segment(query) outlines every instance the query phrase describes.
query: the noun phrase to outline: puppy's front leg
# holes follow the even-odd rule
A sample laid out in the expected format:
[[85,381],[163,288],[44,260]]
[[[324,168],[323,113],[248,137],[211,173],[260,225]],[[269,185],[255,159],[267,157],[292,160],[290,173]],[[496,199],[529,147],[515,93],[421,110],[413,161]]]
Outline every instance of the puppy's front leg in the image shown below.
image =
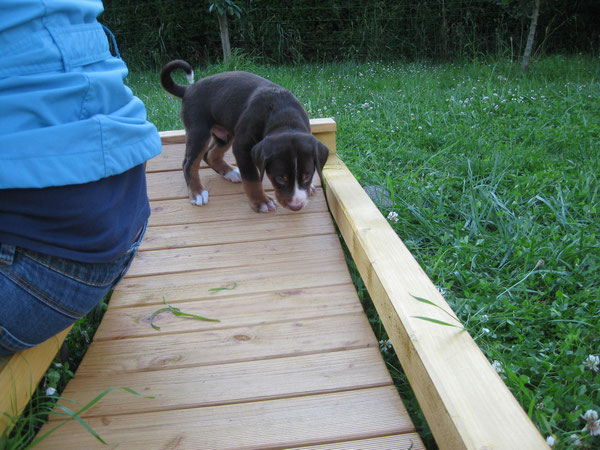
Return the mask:
[[252,149],[263,137],[257,134],[257,130],[264,130],[264,125],[257,122],[256,118],[262,116],[261,111],[259,111],[254,114],[240,118],[240,124],[236,131],[236,136],[233,145],[233,153],[240,171],[243,187],[252,209],[256,212],[261,213],[265,213],[276,210],[275,202],[273,198],[267,195],[264,191],[262,181],[262,174],[260,174],[255,160],[252,155]]
[[274,199],[269,196],[265,193],[261,181],[249,181],[243,178],[242,181],[245,193],[249,200],[251,208],[256,212],[261,213],[265,213],[276,210]]

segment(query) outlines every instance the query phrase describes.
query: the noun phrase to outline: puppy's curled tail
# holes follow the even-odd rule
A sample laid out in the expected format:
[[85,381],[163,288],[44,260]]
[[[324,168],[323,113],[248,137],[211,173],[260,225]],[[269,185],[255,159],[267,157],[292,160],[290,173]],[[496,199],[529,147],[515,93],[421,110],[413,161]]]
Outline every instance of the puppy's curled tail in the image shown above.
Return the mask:
[[187,86],[181,85],[174,82],[171,77],[172,72],[177,69],[183,69],[186,73],[186,77],[190,85],[194,80],[194,73],[191,65],[185,61],[181,60],[175,60],[166,64],[161,71],[161,78],[160,78],[162,87],[169,93],[182,99],[187,89]]

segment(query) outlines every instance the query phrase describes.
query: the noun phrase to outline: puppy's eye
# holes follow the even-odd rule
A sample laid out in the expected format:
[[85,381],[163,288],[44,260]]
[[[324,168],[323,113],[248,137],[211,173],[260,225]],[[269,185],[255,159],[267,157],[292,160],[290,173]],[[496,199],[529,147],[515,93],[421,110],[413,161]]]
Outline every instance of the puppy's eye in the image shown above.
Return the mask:
[[276,176],[274,179],[274,181],[278,184],[282,185],[286,184],[287,180],[287,177],[285,176]]
[[312,173],[305,173],[301,175],[301,184],[305,185],[309,183],[311,181],[312,177]]

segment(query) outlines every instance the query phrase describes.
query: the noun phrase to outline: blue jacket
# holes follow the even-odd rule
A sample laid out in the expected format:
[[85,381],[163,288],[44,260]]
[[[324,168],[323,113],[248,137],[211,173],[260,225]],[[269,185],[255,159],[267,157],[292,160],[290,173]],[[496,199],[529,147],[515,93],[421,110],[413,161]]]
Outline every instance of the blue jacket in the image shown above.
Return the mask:
[[161,146],[156,128],[146,120],[145,106],[122,82],[128,71],[123,61],[111,55],[106,34],[95,18],[104,10],[100,0],[0,0],[0,189],[57,186],[90,182],[121,173],[142,163],[160,152]]

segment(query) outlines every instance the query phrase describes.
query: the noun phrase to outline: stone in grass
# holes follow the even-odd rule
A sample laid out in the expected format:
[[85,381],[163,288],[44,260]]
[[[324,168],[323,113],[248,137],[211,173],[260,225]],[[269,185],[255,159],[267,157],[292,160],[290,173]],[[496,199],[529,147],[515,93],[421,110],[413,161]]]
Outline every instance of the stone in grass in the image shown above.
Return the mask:
[[369,186],[365,186],[364,189],[374,203],[380,208],[389,209],[393,207],[394,203],[390,196],[389,191],[385,189],[380,186],[374,185]]

